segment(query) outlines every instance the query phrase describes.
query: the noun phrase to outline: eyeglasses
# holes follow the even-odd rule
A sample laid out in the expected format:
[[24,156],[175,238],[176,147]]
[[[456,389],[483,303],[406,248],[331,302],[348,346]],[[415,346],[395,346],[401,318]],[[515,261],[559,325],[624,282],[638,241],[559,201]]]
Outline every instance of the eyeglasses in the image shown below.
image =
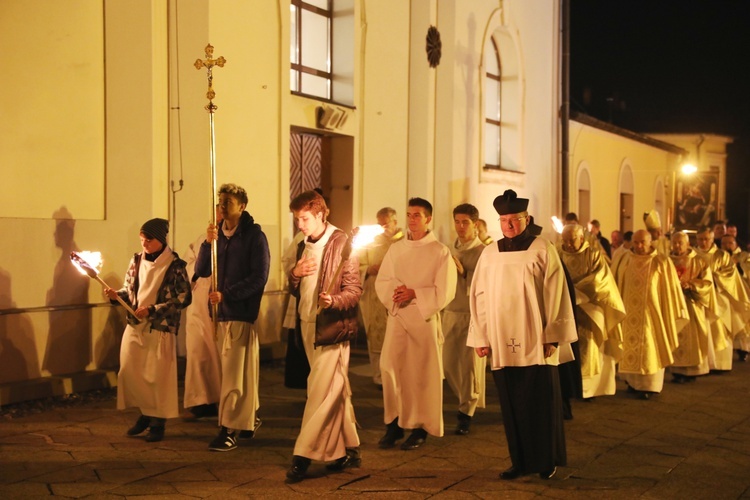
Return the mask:
[[528,216],[523,216],[519,217],[514,217],[510,218],[506,217],[501,217],[498,219],[501,224],[505,224],[506,225],[512,223],[521,223],[519,222],[527,218]]

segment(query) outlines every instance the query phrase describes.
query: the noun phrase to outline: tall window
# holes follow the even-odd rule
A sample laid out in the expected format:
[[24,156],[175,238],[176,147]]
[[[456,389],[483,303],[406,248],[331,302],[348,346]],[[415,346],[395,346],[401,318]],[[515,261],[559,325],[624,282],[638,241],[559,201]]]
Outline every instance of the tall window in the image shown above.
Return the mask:
[[484,169],[523,172],[521,153],[521,103],[523,99],[523,90],[521,86],[520,69],[517,56],[516,44],[510,32],[503,27],[498,27],[485,42],[484,59],[484,117]]
[[332,92],[332,0],[291,0],[291,16],[290,32],[291,40],[291,91],[328,100],[333,99]]
[[499,169],[501,165],[501,106],[502,102],[501,95],[502,88],[501,83],[502,69],[499,51],[494,37],[490,37],[488,46],[485,51],[485,94],[484,98],[485,106],[485,142],[485,168]]

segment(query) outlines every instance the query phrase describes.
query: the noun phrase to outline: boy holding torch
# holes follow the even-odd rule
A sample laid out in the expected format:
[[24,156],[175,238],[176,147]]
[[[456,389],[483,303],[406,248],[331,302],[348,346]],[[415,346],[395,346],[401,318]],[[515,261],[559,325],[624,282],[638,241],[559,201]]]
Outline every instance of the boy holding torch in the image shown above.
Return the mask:
[[149,429],[146,442],[157,442],[163,439],[166,419],[178,416],[177,366],[176,359],[176,337],[179,327],[181,310],[190,304],[192,297],[185,261],[169,248],[166,239],[170,224],[166,219],[155,218],[144,223],[140,230],[140,238],[143,251],[135,254],[130,262],[123,286],[120,290],[106,288],[105,293],[114,304],[118,296],[134,309],[135,315],[128,314],[126,327],[121,344],[120,361],[120,370],[118,374],[118,410],[137,406],[142,414],[126,434],[135,436]]

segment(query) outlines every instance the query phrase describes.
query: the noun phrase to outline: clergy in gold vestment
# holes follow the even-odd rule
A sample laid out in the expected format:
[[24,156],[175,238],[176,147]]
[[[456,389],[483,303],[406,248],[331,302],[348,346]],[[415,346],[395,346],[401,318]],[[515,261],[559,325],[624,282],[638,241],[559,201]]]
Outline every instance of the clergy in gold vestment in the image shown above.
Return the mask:
[[616,373],[615,366],[622,352],[622,342],[620,324],[625,317],[625,308],[613,275],[600,249],[591,247],[588,241],[584,241],[584,231],[581,225],[569,224],[562,229],[562,244],[559,250],[561,259],[567,268],[575,287],[578,313],[576,317],[578,330],[584,398],[615,394],[616,388],[615,377]]
[[663,230],[659,212],[654,209],[644,214],[644,223],[648,232],[651,236],[651,246],[656,249],[659,254],[665,257],[669,256],[671,249],[671,242],[669,238],[665,236]]
[[[730,254],[732,260],[737,268],[737,272],[741,275],[746,285],[750,286],[750,253],[742,251],[733,235],[726,235],[722,237],[722,249]],[[737,351],[739,361],[744,362],[747,360],[750,349],[750,324],[745,329],[735,335],[734,342],[734,347]]]
[[729,254],[716,247],[714,240],[714,234],[711,228],[705,227],[700,230],[697,236],[698,254],[707,260],[711,268],[717,299],[717,313],[722,321],[712,324],[713,345],[709,345],[709,369],[719,371],[728,371],[732,369],[733,344],[734,337],[745,330],[750,319],[750,294]]
[[474,347],[479,355],[490,357],[493,377],[498,390],[505,433],[512,465],[500,475],[501,479],[512,480],[524,474],[538,473],[542,479],[550,479],[555,473],[558,465],[565,465],[567,459],[563,421],[563,405],[557,364],[571,359],[571,343],[577,340],[573,309],[562,263],[553,245],[545,239],[534,236],[528,229],[528,199],[518,197],[514,191],[508,190],[494,200],[504,238],[485,248],[477,264],[470,292],[471,322],[467,345]]
[[675,269],[670,259],[659,254],[651,244],[651,235],[645,230],[638,230],[633,235],[633,252],[624,256],[613,271],[627,312],[625,320],[622,324],[623,334],[623,354],[618,366],[620,376],[629,386],[628,390],[639,392],[644,399],[648,399],[651,393],[662,392],[665,368],[674,362],[673,351],[678,347],[678,333],[688,321],[687,309]]
[[384,419],[387,425],[386,433],[379,442],[380,448],[391,448],[403,435],[403,428],[412,429],[412,434],[400,445],[403,450],[414,450],[424,444],[428,434],[439,437],[443,435],[443,370],[441,350],[443,337],[439,312],[454,298],[456,283],[456,267],[447,247],[438,241],[428,227],[432,217],[432,204],[421,198],[411,198],[407,208],[408,238],[392,244],[382,263],[375,285],[378,296],[389,312],[386,333],[381,358],[381,372],[383,381]]
[[715,303],[715,297],[711,271],[705,259],[700,258],[690,246],[688,236],[682,232],[676,232],[671,236],[672,246],[671,258],[677,272],[690,317],[689,324],[678,333],[678,346],[674,353],[674,362],[670,369],[676,383],[682,383],[695,380],[695,376],[709,374],[708,357],[708,346],[710,334],[710,323],[718,319],[713,313],[712,307]]
[[360,308],[367,338],[368,353],[373,374],[373,382],[382,388],[382,379],[380,371],[380,360],[387,322],[387,310],[379,299],[375,290],[375,283],[381,263],[391,244],[402,239],[405,235],[398,227],[396,212],[393,208],[385,207],[378,211],[376,216],[379,225],[383,226],[384,232],[376,236],[373,242],[358,251],[360,267],[360,278],[363,285],[363,293],[360,302]]

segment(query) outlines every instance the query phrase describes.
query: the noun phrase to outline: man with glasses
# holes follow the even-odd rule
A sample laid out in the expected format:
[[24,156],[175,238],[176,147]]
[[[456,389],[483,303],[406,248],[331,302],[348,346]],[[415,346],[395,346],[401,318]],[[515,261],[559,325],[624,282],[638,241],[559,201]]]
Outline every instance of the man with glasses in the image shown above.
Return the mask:
[[467,345],[474,348],[480,357],[490,356],[492,372],[499,395],[504,425],[512,466],[500,474],[501,479],[508,480],[517,478],[524,474],[538,473],[541,478],[548,479],[555,475],[557,466],[566,464],[566,457],[561,390],[557,365],[572,358],[571,343],[577,340],[574,315],[562,263],[553,245],[545,239],[534,236],[528,229],[528,199],[518,198],[514,190],[507,190],[492,203],[498,213],[504,238],[485,248],[477,264],[470,292],[471,322]]

